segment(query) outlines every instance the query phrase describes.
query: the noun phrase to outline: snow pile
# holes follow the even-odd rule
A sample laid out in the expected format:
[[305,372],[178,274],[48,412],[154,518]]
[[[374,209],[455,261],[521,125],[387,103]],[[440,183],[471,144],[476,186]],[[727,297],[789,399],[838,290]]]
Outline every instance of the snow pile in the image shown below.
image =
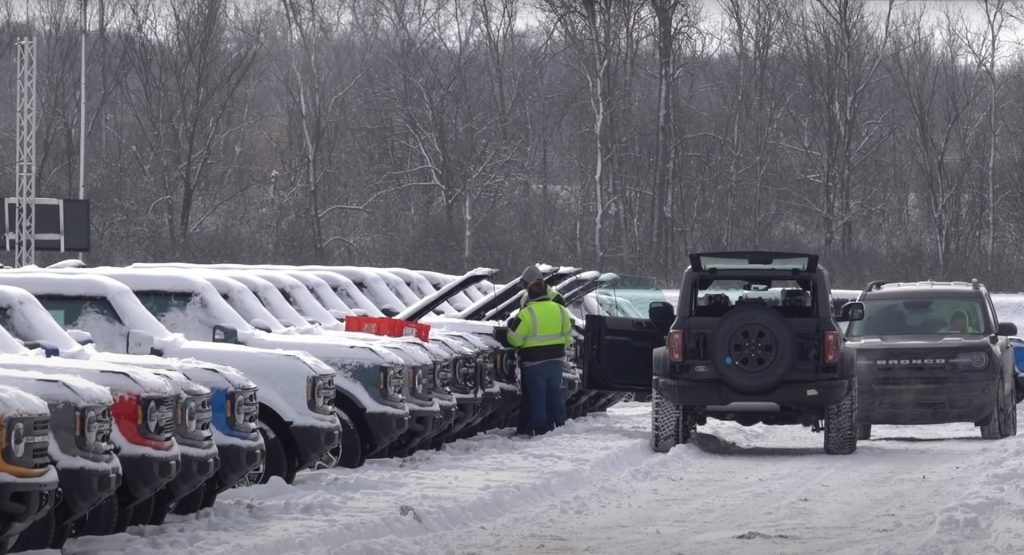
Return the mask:
[[106,538],[83,538],[70,542],[64,553],[91,553],[110,550],[137,553],[169,552],[273,554],[296,553],[578,553],[659,552],[712,553],[862,553],[1017,552],[1023,537],[1024,500],[1018,485],[1024,458],[1024,436],[1001,441],[982,441],[973,425],[875,427],[875,440],[862,442],[856,454],[844,458],[823,455],[820,435],[800,427],[744,427],[712,421],[691,443],[662,456],[648,451],[649,405],[631,403],[573,422],[547,436],[524,441],[503,430],[455,443],[438,452],[420,452],[407,459],[372,461],[362,468],[301,473],[292,488],[280,482],[226,492],[214,507],[194,517],[174,517],[163,527],[132,528],[128,533]]

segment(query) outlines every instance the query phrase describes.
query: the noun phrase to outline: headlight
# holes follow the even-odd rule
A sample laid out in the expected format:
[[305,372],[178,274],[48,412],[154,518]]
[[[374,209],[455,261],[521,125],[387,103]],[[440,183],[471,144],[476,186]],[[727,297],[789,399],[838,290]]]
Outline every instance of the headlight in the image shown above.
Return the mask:
[[175,410],[177,402],[175,397],[150,397],[141,399],[139,410],[139,433],[149,439],[166,442],[172,440],[174,432]]
[[442,363],[435,363],[434,377],[436,386],[443,389],[450,387],[452,382],[454,361],[450,361]]
[[401,397],[405,387],[404,380],[404,372],[402,366],[391,366],[381,368],[380,381],[380,389],[382,394],[386,397]]
[[5,464],[4,472],[20,477],[29,477],[38,476],[45,473],[50,464],[50,459],[48,454],[49,436],[49,416],[41,416],[14,417],[4,420],[0,426],[0,437],[2,441],[0,445],[0,458]]
[[[229,392],[215,392],[213,399],[213,404],[217,412],[223,411],[225,422],[221,424],[218,416],[213,416],[218,422],[218,428],[230,435],[234,432],[241,432],[243,438],[255,432],[257,428],[259,406],[257,394],[257,389],[234,390]],[[224,403],[222,410],[220,403]]]
[[415,392],[420,393],[424,393],[429,389],[428,385],[428,369],[424,367],[418,367],[413,370],[412,377],[412,387]]
[[978,351],[980,352],[973,352],[968,354],[968,359],[972,368],[976,369],[980,369],[985,368],[989,365],[989,357],[986,353]]
[[9,442],[11,450],[15,457],[20,459],[24,456],[26,443],[26,436],[23,422],[16,422],[12,428]]
[[318,375],[310,377],[307,383],[307,397],[310,410],[324,414],[329,414],[333,413],[333,402],[335,394],[335,387],[333,375]]
[[476,368],[473,359],[460,359],[455,369],[455,378],[456,382],[466,387],[471,389],[476,387]]
[[183,406],[182,413],[182,423],[188,432],[195,432],[197,428],[198,422],[197,414],[198,412],[197,404],[195,400],[190,398],[191,399],[186,400]]
[[91,409],[87,409],[84,413],[82,427],[84,437],[88,446],[96,443],[98,431],[97,419],[95,410]]

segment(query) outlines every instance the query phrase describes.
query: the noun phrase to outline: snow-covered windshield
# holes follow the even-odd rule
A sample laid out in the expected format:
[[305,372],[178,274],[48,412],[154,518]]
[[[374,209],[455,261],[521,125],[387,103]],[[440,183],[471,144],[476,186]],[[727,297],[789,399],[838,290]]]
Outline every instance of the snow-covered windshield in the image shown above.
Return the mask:
[[383,315],[379,308],[363,294],[349,278],[336,273],[325,271],[315,271],[313,274],[324,281],[332,290],[344,304],[354,309],[360,309],[366,312],[370,316],[379,317]]
[[386,316],[392,316],[402,311],[406,306],[389,288],[381,278],[368,272],[354,268],[342,267],[338,271],[350,279],[369,300]]
[[290,326],[307,333],[312,326],[306,320],[285,298],[275,286],[266,280],[245,272],[233,272],[227,275],[248,287],[270,313],[284,325]]
[[16,338],[26,342],[36,342],[48,344],[59,349],[62,353],[76,351],[81,348],[51,316],[49,312],[33,297],[27,293],[17,294],[9,290],[20,291],[14,288],[2,287],[0,291],[0,325]]
[[974,335],[994,332],[987,328],[984,305],[978,299],[966,298],[914,298],[912,299],[869,299],[864,301],[865,315],[863,320],[849,323],[847,335],[851,337],[886,335]]
[[38,299],[58,324],[65,329],[80,329],[90,333],[98,349],[102,351],[123,352],[126,347],[129,328],[118,314],[112,303],[104,297],[37,295]]
[[214,274],[203,274],[203,278],[216,288],[223,299],[245,320],[255,327],[261,327],[266,326],[272,333],[288,333],[288,328],[279,322],[247,287],[235,280]]

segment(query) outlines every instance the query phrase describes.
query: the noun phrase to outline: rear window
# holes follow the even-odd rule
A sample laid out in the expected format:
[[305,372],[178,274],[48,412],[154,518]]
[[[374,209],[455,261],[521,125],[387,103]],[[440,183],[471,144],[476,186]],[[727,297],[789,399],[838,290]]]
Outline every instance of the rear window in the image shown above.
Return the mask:
[[814,270],[816,266],[816,257],[809,255],[774,255],[770,253],[723,253],[719,254],[694,254],[691,259],[699,269],[707,271],[712,270],[774,270],[807,272]]
[[720,317],[735,307],[752,304],[768,306],[778,310],[788,317],[812,317],[817,315],[815,288],[813,280],[728,280],[703,280],[695,291],[691,300],[690,315],[697,317]]

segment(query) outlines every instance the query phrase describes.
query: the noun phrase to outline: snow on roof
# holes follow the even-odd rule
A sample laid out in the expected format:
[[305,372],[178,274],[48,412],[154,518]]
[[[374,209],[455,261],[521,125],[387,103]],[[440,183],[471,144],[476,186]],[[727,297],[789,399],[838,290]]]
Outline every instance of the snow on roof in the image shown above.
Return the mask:
[[325,280],[311,272],[307,271],[296,270],[282,271],[283,273],[300,281],[323,307],[329,310],[336,310],[344,313],[348,315],[352,313],[352,308],[345,303]]
[[282,294],[287,293],[293,307],[304,317],[312,319],[328,329],[342,329],[340,322],[324,308],[301,281],[281,271],[273,270],[250,270],[256,275],[272,283]]
[[265,307],[251,290],[241,282],[218,271],[201,270],[198,275],[213,285],[220,294],[236,312],[251,324],[265,324],[274,333],[289,333],[293,331],[285,326]]
[[27,370],[12,370],[0,368],[0,384],[16,387],[30,394],[35,395],[48,402],[74,401],[79,404],[102,405],[109,405],[114,403],[109,389],[81,377],[70,374],[50,374]]
[[13,387],[0,385],[0,416],[6,417],[17,416],[27,416],[49,414],[49,410],[47,404],[40,398]]
[[126,326],[149,333],[159,341],[172,341],[174,337],[141,303],[129,287],[94,270],[86,269],[70,269],[66,270],[8,271],[0,272],[0,284],[10,285],[22,288],[37,296],[50,295],[72,297],[105,298],[112,306]]
[[308,333],[311,326],[306,320],[284,297],[274,284],[255,274],[241,270],[222,270],[222,275],[234,279],[250,289],[270,313],[283,324],[290,326]]
[[346,304],[355,309],[359,309],[364,311],[370,316],[379,317],[383,315],[379,308],[347,277],[335,272],[316,270],[308,270],[308,272],[323,280],[329,285],[332,289]]

